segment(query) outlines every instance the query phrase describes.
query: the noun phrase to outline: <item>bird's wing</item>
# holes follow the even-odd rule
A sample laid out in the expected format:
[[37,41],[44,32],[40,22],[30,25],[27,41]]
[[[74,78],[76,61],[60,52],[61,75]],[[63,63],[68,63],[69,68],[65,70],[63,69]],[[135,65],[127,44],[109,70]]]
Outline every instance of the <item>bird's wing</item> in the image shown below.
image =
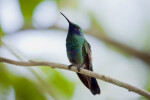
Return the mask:
[[92,63],[91,50],[90,44],[85,40],[83,45],[82,48],[82,54],[84,58],[85,69],[92,71],[93,71],[92,67]]
[[[100,94],[100,89],[97,82],[95,78],[88,76],[78,73],[77,74],[84,85],[88,88],[89,88],[93,95]],[[93,71],[92,66],[91,50],[91,48],[88,42],[85,40],[82,47],[82,54],[84,58],[84,63],[85,67],[84,68],[88,70]]]
[[[84,69],[86,69],[92,71],[93,71],[92,66],[91,52],[91,49],[89,43],[85,40],[82,46],[82,55],[84,59]],[[91,77],[84,75],[83,75],[79,73],[77,73],[77,74],[84,85],[91,90]]]
[[[89,43],[85,40],[82,46],[82,54],[84,61],[84,68],[88,70],[93,71],[92,68],[92,64],[91,53],[91,49]],[[77,74],[82,82],[86,87],[90,89],[91,88],[89,84],[91,84],[91,78],[89,76],[83,75],[79,73],[77,73]]]

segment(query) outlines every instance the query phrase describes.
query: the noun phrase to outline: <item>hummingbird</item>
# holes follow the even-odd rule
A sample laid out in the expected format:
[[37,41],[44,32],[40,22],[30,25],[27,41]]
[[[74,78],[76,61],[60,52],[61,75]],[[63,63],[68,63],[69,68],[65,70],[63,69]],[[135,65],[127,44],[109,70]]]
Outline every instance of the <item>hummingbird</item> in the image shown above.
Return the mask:
[[[64,14],[60,12],[65,18],[68,22],[69,23],[69,27],[67,36],[66,41],[66,49],[68,58],[71,63],[72,64],[68,66],[69,70],[73,66],[77,67],[77,69],[79,72],[81,67],[82,68],[92,71],[93,71],[92,64],[91,52],[91,48],[90,45],[84,37],[82,30],[79,25],[72,23]],[[100,94],[100,89],[96,80],[94,77],[87,76],[79,73],[77,73],[78,76],[82,83],[90,90],[93,95]]]

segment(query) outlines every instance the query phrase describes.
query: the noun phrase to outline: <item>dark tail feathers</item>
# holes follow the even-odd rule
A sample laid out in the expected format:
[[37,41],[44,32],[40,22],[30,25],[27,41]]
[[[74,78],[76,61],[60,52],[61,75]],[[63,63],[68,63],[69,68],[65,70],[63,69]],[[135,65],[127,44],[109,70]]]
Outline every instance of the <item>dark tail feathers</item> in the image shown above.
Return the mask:
[[93,95],[100,94],[100,89],[97,82],[95,78],[91,77],[91,88],[92,86],[91,91]]
[[84,75],[83,75],[79,73],[77,73],[78,76],[84,85],[89,89],[91,90],[89,91],[91,91],[93,95],[100,94],[100,89],[97,82],[95,78]]

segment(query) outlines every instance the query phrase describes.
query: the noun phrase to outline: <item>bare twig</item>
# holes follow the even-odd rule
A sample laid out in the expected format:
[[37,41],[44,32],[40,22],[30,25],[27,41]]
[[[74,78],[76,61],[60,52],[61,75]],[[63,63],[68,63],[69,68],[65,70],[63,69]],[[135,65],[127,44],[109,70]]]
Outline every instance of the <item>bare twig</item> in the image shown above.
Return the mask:
[[[132,91],[138,94],[146,97],[150,99],[150,92],[147,91],[136,87],[120,81],[110,77],[96,73],[95,73],[91,71],[89,71],[85,69],[81,69],[81,71],[80,72],[76,71],[78,70],[74,67],[73,66],[70,70],[70,71],[76,72],[78,73],[82,73],[82,74],[97,78],[98,79],[108,82],[121,87],[128,89],[130,91]],[[50,62],[44,62],[30,61],[26,62],[22,61],[16,61],[9,59],[1,57],[0,58],[0,62],[3,62],[16,65],[22,66],[26,66],[30,67],[31,66],[50,66],[52,68],[56,68],[68,70],[70,69],[68,69],[67,65],[54,63]]]

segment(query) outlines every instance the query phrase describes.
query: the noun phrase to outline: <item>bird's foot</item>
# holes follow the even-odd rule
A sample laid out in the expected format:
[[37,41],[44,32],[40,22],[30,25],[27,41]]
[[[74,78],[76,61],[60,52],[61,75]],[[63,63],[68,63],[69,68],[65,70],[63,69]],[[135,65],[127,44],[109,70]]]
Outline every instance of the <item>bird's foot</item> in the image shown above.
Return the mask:
[[68,66],[69,71],[73,65],[74,64],[72,64]]
[[80,72],[81,68],[85,69],[85,67],[82,63],[82,65],[79,65],[77,68],[78,72]]
[[77,67],[78,72],[80,72],[81,68],[82,67]]

